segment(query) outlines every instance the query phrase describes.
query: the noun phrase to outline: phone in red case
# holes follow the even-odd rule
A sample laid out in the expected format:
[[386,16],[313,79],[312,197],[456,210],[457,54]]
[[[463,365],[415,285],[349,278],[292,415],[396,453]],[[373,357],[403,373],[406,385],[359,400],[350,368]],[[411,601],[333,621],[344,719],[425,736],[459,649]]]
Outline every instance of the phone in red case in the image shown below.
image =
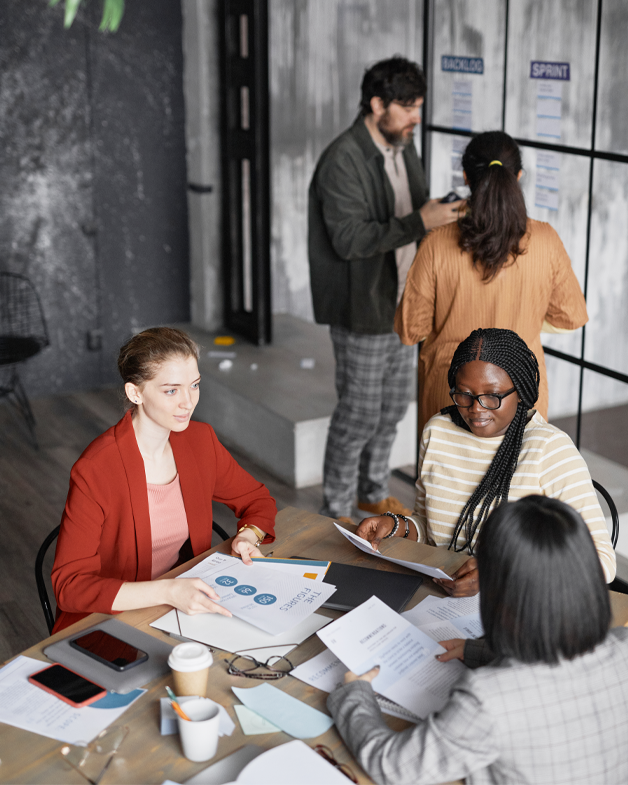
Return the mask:
[[79,708],[86,706],[104,697],[108,693],[104,688],[88,680],[64,666],[58,664],[54,664],[28,676],[28,681],[72,706]]

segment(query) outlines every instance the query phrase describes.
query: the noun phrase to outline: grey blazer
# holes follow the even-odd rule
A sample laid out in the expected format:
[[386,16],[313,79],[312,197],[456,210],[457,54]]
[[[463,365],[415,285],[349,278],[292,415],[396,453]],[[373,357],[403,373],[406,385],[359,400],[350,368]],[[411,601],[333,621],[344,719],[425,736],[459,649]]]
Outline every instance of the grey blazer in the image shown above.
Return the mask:
[[526,665],[510,659],[466,672],[456,686],[445,709],[403,732],[394,732],[384,723],[370,683],[356,682],[339,687],[329,696],[328,705],[339,731],[365,771],[380,785],[416,785],[447,782],[465,777],[467,785],[491,783],[554,785],[598,785],[628,783],[628,629],[616,627],[594,651],[556,665]]

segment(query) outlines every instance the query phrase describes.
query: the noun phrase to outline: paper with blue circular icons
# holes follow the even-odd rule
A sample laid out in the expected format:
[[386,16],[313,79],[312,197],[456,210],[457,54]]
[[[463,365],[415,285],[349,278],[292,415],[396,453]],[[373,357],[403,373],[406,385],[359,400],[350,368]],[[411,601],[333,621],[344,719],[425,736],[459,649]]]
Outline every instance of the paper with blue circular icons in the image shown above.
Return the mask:
[[256,594],[257,590],[254,586],[243,584],[235,587],[234,591],[239,595],[250,596]]
[[245,565],[240,559],[220,553],[214,553],[178,578],[200,578],[218,593],[219,604],[230,611],[235,616],[273,635],[282,634],[304,621],[323,605],[336,590],[335,586],[308,578],[295,576],[286,572],[256,565]]

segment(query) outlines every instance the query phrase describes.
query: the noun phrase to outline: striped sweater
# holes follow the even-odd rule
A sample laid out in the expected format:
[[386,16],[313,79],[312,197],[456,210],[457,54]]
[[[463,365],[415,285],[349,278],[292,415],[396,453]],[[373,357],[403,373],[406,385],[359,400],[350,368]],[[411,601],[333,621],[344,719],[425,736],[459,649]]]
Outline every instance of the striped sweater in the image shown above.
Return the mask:
[[[481,438],[455,425],[449,416],[439,414],[432,417],[425,426],[421,440],[415,514],[421,533],[419,541],[438,546],[448,546],[461,511],[472,492],[484,476],[504,437]],[[615,577],[616,563],[605,520],[594,490],[586,463],[567,434],[545,421],[536,411],[525,428],[520,456],[510,487],[509,502],[534,493],[558,499],[570,505],[580,513],[590,530],[608,583]],[[458,545],[464,545],[465,537],[463,530],[458,539]]]

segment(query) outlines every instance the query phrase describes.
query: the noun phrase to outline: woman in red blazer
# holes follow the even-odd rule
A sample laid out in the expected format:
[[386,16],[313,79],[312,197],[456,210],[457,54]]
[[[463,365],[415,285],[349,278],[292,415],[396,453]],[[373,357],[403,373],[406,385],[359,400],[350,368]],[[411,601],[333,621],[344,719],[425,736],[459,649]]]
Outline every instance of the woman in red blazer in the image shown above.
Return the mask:
[[[198,346],[183,332],[170,328],[152,328],[133,337],[120,351],[118,365],[132,409],[119,422],[91,443],[73,467],[51,576],[58,607],[54,633],[92,612],[109,613],[167,604],[189,614],[208,612],[232,615],[217,603],[218,595],[200,579],[153,580],[176,565],[181,547],[188,538],[194,556],[212,547],[212,500],[227,504],[239,519],[238,532],[232,543],[232,553],[250,565],[252,556],[261,556],[257,545],[274,540],[275,503],[265,486],[243,470],[220,443],[210,425],[190,420],[199,396]],[[160,506],[164,491],[168,497],[166,508]]]

